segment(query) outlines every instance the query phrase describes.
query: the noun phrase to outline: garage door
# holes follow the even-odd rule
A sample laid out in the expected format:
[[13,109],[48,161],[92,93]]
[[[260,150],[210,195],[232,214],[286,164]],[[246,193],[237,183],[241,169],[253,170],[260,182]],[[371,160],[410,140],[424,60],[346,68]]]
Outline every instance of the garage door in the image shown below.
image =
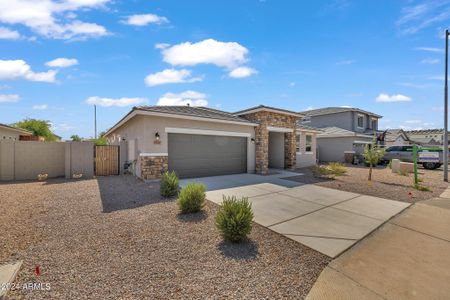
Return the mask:
[[211,176],[242,173],[247,172],[247,138],[243,137],[236,137],[184,134],[168,133],[168,156],[169,170],[174,170],[180,178]]

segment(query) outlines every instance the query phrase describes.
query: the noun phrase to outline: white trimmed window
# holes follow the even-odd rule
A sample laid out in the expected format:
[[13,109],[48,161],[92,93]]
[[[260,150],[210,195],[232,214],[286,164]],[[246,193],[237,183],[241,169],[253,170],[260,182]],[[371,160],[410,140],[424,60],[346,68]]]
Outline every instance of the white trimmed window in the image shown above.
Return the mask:
[[308,134],[306,135],[305,150],[306,153],[311,152],[312,152],[312,135]]
[[296,152],[299,153],[300,153],[300,137],[301,137],[300,135],[296,135]]
[[376,118],[372,118],[371,121],[371,129],[376,130],[377,130],[377,120]]
[[364,116],[362,115],[358,115],[357,118],[357,127],[360,128],[364,128]]

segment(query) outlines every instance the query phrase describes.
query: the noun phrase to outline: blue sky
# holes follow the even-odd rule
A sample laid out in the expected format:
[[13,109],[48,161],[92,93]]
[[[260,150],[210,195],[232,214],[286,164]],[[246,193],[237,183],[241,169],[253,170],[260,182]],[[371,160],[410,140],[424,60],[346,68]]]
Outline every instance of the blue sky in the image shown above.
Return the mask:
[[182,1],[160,0],[135,1],[101,0],[0,0],[0,123],[12,123],[27,117],[45,119],[52,122],[54,131],[65,138],[75,134],[85,137],[93,136],[93,103],[98,104],[98,131],[108,129],[136,104],[184,104],[203,105],[228,111],[234,111],[260,104],[300,111],[327,106],[354,106],[383,115],[382,127],[411,129],[442,127],[444,48],[443,32],[450,20],[450,1],[336,1],[238,0],[216,1],[202,0]]

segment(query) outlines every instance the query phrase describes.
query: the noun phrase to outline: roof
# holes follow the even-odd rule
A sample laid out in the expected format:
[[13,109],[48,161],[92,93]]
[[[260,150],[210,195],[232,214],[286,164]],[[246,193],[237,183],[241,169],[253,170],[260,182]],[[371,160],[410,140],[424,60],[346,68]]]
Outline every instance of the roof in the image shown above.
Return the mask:
[[314,127],[305,125],[300,123],[299,121],[297,124],[297,129],[303,130],[306,131],[310,131],[323,132],[323,130],[319,128]]
[[259,105],[259,106],[252,107],[247,109],[236,112],[233,114],[238,116],[253,113],[260,111],[268,111],[276,113],[285,114],[293,116],[300,118],[304,116],[303,114],[296,112],[284,109],[267,106],[263,105]]
[[212,121],[228,123],[232,123],[252,126],[256,126],[257,124],[248,120],[227,112],[210,108],[204,107],[178,106],[138,106],[134,108],[106,132],[105,135],[109,134],[114,130],[122,125],[137,114],[146,114],[150,115],[174,117],[192,119],[192,118],[205,121]]
[[362,137],[373,138],[371,135],[363,134],[344,129],[339,127],[333,127],[327,127],[321,128],[322,132],[322,133],[318,134],[317,137],[318,138],[340,137]]
[[367,114],[378,118],[382,118],[382,116],[374,113],[363,110],[358,108],[346,107],[327,107],[323,108],[315,109],[301,112],[299,113],[308,116],[316,116],[332,114],[346,112],[357,112]]
[[399,136],[402,136],[405,141],[409,141],[410,140],[408,136],[404,130],[400,129],[387,129],[386,131],[384,140],[387,142],[392,142],[396,141]]
[[5,124],[0,123],[0,127],[1,127],[11,130],[19,132],[23,134],[29,135],[33,135],[33,133],[27,130],[15,127],[10,126]]
[[445,129],[424,129],[422,130],[416,130],[404,131],[408,134],[443,134],[444,130]]
[[135,109],[145,111],[171,114],[191,116],[198,117],[206,118],[223,120],[240,122],[247,123],[252,123],[250,121],[230,113],[223,111],[205,107],[181,106],[140,106],[133,108]]

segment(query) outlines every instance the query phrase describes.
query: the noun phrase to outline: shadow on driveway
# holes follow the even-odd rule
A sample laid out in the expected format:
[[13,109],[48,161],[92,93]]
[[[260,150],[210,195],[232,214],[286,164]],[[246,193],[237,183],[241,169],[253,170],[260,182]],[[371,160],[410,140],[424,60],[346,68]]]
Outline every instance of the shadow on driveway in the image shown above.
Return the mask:
[[116,211],[136,208],[157,203],[173,201],[172,198],[167,199],[160,196],[159,189],[159,182],[149,183],[145,183],[133,176],[129,175],[125,175],[121,176],[116,176],[98,177],[97,180],[102,204],[103,212],[108,213]]

